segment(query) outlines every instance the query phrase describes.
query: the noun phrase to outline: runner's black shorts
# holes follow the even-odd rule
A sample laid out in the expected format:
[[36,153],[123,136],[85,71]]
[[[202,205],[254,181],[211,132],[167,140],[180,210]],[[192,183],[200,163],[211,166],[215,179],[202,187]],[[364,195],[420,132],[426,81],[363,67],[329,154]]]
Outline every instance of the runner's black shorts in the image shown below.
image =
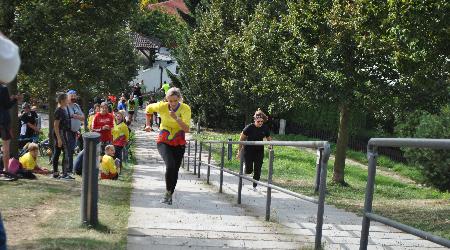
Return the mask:
[[134,115],[134,112],[136,111],[128,111],[129,115]]

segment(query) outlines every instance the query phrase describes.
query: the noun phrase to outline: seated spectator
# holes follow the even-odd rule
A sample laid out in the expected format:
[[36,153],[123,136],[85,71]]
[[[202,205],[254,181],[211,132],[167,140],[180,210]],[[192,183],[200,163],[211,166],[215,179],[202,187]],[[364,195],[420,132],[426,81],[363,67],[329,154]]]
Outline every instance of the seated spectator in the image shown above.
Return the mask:
[[37,144],[35,143],[29,143],[28,146],[28,152],[19,158],[19,161],[23,169],[23,170],[28,171],[39,174],[45,174],[43,175],[49,174],[49,170],[41,168],[37,165],[37,159],[39,152],[39,148]]
[[100,178],[102,179],[106,179],[117,180],[118,176],[117,169],[116,167],[114,158],[115,150],[113,145],[107,145],[105,148],[105,154],[102,158],[100,166]]

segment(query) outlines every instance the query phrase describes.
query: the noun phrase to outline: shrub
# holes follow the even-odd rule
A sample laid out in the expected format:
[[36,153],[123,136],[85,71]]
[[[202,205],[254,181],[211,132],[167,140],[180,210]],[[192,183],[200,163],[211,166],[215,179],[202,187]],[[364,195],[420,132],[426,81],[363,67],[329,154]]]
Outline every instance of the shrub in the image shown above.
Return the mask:
[[[443,191],[450,191],[450,150],[414,149],[405,149],[405,156],[410,162],[419,167],[424,177],[424,182],[437,188]],[[424,112],[417,112],[411,115],[409,119],[407,119],[405,123],[400,124],[397,128],[400,135],[404,137],[425,138],[450,138],[450,105],[448,105],[443,108],[439,114],[432,114]]]

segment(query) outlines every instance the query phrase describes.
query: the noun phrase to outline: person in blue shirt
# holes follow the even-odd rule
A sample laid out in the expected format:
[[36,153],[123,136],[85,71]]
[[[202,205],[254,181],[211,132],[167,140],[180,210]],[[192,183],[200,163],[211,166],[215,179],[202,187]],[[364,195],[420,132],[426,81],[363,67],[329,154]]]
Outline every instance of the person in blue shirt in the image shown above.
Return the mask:
[[127,102],[125,98],[126,97],[121,97],[121,98],[118,104],[118,107],[117,107],[119,111],[122,110],[126,111],[125,112],[129,111],[127,109]]

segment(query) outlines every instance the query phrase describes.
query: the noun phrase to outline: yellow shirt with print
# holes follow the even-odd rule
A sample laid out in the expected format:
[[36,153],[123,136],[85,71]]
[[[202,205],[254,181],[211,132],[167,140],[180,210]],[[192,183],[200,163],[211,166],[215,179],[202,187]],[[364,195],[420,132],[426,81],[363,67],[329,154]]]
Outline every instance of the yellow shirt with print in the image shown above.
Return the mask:
[[[158,138],[158,142],[162,142],[176,146],[177,145],[185,145],[185,137],[184,132],[179,125],[177,121],[170,116],[169,103],[167,102],[159,102],[157,103],[151,104],[146,107],[146,114],[152,114],[155,112],[159,113],[161,118],[160,130],[160,134]],[[191,109],[187,104],[181,103],[175,113],[185,124],[190,125],[191,117]]]
[[115,167],[115,162],[113,157],[106,154],[102,157],[102,160],[100,166],[100,171],[104,173],[105,174],[116,174],[117,172],[116,165]]
[[36,161],[33,156],[32,156],[30,152],[28,152],[19,158],[19,161],[24,169],[28,170],[32,170],[37,166]]

